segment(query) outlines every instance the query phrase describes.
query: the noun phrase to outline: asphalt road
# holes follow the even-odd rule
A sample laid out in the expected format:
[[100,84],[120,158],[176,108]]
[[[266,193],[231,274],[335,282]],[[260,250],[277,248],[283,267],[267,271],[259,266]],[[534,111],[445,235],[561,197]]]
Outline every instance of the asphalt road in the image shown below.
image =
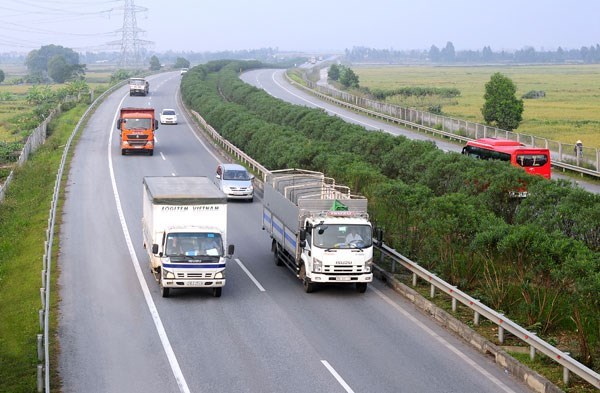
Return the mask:
[[[285,69],[257,69],[242,74],[241,79],[247,83],[265,90],[271,95],[282,100],[299,105],[322,109],[331,115],[339,117],[350,123],[358,124],[369,130],[382,130],[393,135],[402,135],[414,140],[427,140],[435,143],[437,147],[447,152],[461,152],[462,145],[411,130],[405,129],[397,125],[354,112],[322,100],[288,83],[284,76]],[[600,193],[600,184],[578,179],[564,175],[560,169],[552,169],[552,179],[562,179],[576,184],[586,190],[597,194]]]
[[[262,203],[258,198],[254,203],[230,202],[229,213],[230,242],[236,246],[234,258],[228,261],[227,282],[221,298],[214,298],[209,290],[174,290],[170,298],[161,298],[158,286],[151,274],[141,236],[142,178],[147,175],[213,176],[219,159],[196,134],[177,103],[180,73],[167,73],[151,77],[149,97],[130,97],[124,87],[103,102],[85,127],[75,150],[67,182],[60,237],[60,254],[58,260],[60,294],[58,336],[60,351],[55,367],[59,369],[63,392],[457,392],[525,392],[529,391],[503,370],[446,331],[383,284],[376,282],[360,295],[351,287],[324,287],[311,294],[304,293],[300,282],[288,270],[274,265],[268,236],[261,228]],[[120,155],[115,119],[120,106],[175,108],[180,116],[178,125],[160,125],[154,156]]]

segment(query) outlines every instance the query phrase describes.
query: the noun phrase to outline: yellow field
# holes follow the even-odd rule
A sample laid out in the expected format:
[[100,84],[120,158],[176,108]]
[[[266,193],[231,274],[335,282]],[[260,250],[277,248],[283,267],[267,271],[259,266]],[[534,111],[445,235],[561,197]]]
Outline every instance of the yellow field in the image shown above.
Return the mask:
[[[573,143],[580,138],[586,146],[600,147],[600,65],[509,66],[361,66],[353,65],[352,69],[359,77],[361,87],[391,89],[403,87],[452,87],[460,90],[461,96],[452,100],[435,102],[441,104],[444,115],[482,123],[483,119],[480,110],[484,102],[485,85],[493,73],[499,72],[507,76],[516,84],[518,97],[532,90],[541,90],[546,92],[546,98],[524,100],[523,122],[516,131],[521,133],[535,135],[566,143]],[[390,98],[389,102],[409,106],[419,106],[421,110],[426,105],[435,103],[412,101],[399,102]]]

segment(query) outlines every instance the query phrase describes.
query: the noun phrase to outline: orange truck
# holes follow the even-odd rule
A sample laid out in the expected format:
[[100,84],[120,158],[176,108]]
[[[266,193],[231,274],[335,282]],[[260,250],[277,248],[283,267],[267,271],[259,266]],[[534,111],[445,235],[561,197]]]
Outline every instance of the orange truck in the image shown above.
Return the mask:
[[154,150],[154,133],[159,127],[159,123],[155,116],[155,112],[153,108],[143,108],[125,107],[120,109],[120,115],[117,123],[117,127],[120,131],[121,139],[121,154],[124,155],[129,152],[136,151],[145,152],[152,157]]

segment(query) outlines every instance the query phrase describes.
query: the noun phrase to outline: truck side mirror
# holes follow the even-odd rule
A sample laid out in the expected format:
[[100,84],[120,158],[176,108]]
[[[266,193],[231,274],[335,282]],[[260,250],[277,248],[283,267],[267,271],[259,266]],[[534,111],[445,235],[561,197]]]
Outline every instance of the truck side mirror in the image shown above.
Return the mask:
[[158,252],[159,245],[157,244],[153,244],[152,247],[152,252],[153,254],[157,254]]
[[154,128],[155,130],[159,128],[159,122],[156,118],[154,121]]
[[117,129],[121,129],[121,127],[122,119],[118,119],[117,122]]
[[229,244],[231,245],[228,245],[227,254],[228,257],[231,257],[234,253],[234,248],[235,248],[233,244]]

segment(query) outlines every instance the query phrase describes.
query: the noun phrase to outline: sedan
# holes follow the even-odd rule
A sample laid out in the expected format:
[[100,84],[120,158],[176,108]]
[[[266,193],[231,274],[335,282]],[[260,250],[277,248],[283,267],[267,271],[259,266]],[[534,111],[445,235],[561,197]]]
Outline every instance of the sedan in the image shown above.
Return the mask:
[[172,109],[163,109],[163,110],[160,115],[160,123],[163,124],[177,124],[178,121],[176,112]]

